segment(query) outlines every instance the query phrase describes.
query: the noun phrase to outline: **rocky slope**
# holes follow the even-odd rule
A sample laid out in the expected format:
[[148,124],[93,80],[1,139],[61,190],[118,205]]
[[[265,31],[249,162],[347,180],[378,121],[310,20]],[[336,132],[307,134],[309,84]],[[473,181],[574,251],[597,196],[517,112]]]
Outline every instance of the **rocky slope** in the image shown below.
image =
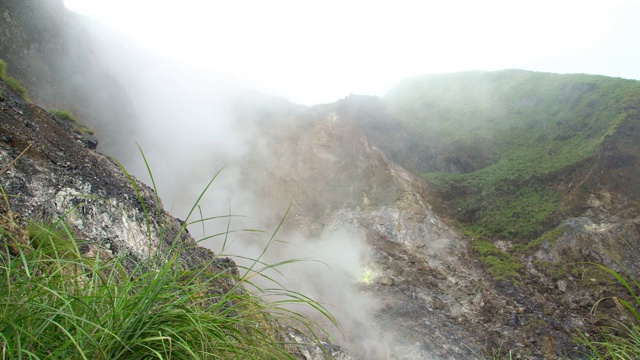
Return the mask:
[[[373,132],[381,113],[375,113],[370,122],[351,109],[362,104],[362,98],[355,96],[334,104],[305,109],[281,103],[264,108],[262,112],[245,103],[239,115],[244,122],[255,121],[262,139],[245,163],[248,179],[260,179],[243,185],[252,189],[268,208],[283,209],[291,201],[291,210],[285,226],[291,233],[302,232],[310,237],[321,239],[325,233],[345,228],[362,230],[369,246],[367,257],[360,265],[368,271],[371,282],[357,285],[361,292],[375,299],[377,305],[368,325],[381,330],[378,341],[386,343],[386,353],[369,354],[367,358],[413,359],[422,358],[463,358],[490,356],[492,349],[512,349],[514,354],[534,358],[554,358],[558,356],[575,356],[579,349],[571,342],[574,330],[587,328],[585,316],[595,299],[588,293],[579,311],[564,311],[554,304],[556,293],[560,293],[552,280],[550,289],[521,286],[516,287],[504,282],[494,282],[471,249],[471,241],[449,222],[436,214],[429,204],[437,198],[436,190],[424,180],[390,160],[370,139],[385,139],[380,133],[367,137],[366,132]],[[575,295],[568,296],[564,303],[573,302]],[[349,246],[336,244],[348,252]]]
[[[566,265],[584,262],[597,262],[619,271],[625,269],[637,278],[640,272],[636,250],[640,244],[638,234],[639,186],[637,182],[639,150],[637,140],[639,123],[640,85],[638,81],[583,75],[560,75],[511,70],[491,73],[476,72],[410,79],[399,86],[384,100],[396,120],[417,131],[423,140],[429,142],[441,158],[455,158],[454,167],[412,168],[423,173],[437,188],[438,200],[432,202],[439,213],[459,221],[473,237],[487,240],[517,259],[524,266],[519,274],[536,287],[546,283],[552,289],[558,282],[592,295],[575,300],[571,306],[587,303],[604,290],[574,277],[580,266]],[[404,148],[409,157],[431,157],[431,151],[417,156],[412,148]],[[561,302],[572,303],[566,294]]]
[[[111,256],[122,255],[129,259],[132,265],[158,253],[165,252],[175,240],[188,247],[183,259],[186,266],[194,266],[216,258],[212,252],[197,246],[187,232],[181,231],[182,223],[165,212],[152,189],[133,178],[129,179],[116,161],[90,148],[76,129],[78,125],[68,120],[62,119],[18,97],[4,82],[0,82],[0,160],[2,188],[8,202],[2,206],[4,212],[10,212],[23,219],[47,224],[61,219],[67,223],[78,239],[83,239],[89,244],[83,251],[90,252],[107,249]],[[229,259],[221,258],[215,261],[215,271],[235,271],[235,265]],[[133,180],[137,190],[132,185]]]
[[126,153],[119,147],[115,145],[115,139],[128,139],[132,144],[135,135],[139,131],[134,120],[138,115],[132,101],[124,92],[125,87],[107,68],[118,65],[108,63],[100,54],[99,47],[91,41],[92,24],[84,19],[66,10],[61,0],[27,0],[23,1],[1,1],[0,6],[0,58],[9,64],[8,74],[18,79],[28,89],[30,98],[37,104],[47,109],[58,109],[70,111],[90,127],[102,134],[102,149],[108,149],[110,154],[126,162]]
[[[628,181],[637,173],[637,148],[633,140],[637,123],[635,82],[583,77],[576,79],[524,73],[534,84],[540,75],[551,89],[558,89],[565,97],[553,105],[560,109],[554,118],[544,103],[549,100],[536,92],[514,102],[487,105],[493,93],[486,85],[469,91],[485,108],[487,115],[476,109],[456,110],[466,93],[458,88],[445,103],[427,96],[416,101],[433,102],[427,109],[438,108],[429,134],[402,119],[391,101],[355,95],[332,104],[305,108],[277,100],[241,103],[238,118],[247,127],[256,126],[259,139],[245,162],[245,183],[264,203],[263,208],[282,209],[292,204],[287,230],[322,239],[324,234],[344,227],[363,231],[369,248],[368,259],[363,261],[373,282],[359,285],[360,291],[378,301],[368,326],[383,330],[378,340],[387,344],[386,352],[367,355],[398,359],[487,357],[498,348],[524,358],[579,357],[584,350],[574,342],[579,332],[594,333],[603,320],[590,312],[598,299],[612,295],[623,296],[616,285],[583,262],[597,262],[619,270],[624,267],[637,275],[637,255],[628,249],[638,248],[636,183]],[[538,214],[537,201],[556,206],[535,221],[519,227],[509,225]],[[454,125],[464,119],[446,117],[459,111],[476,114],[482,121],[467,124],[470,129]],[[492,211],[508,211],[507,223],[490,228]],[[597,97],[618,87],[628,91],[605,101]],[[614,313],[610,303],[604,302],[600,314]],[[454,228],[456,219],[466,228],[467,237]],[[493,121],[492,129],[480,129],[483,121]],[[440,129],[437,121],[454,122],[452,133],[450,124]],[[415,173],[434,173],[429,182]],[[494,85],[500,95],[514,90]],[[534,126],[540,128],[537,139],[530,135]],[[490,142],[488,131],[501,134]],[[500,78],[514,79],[498,73],[486,75]],[[568,113],[564,106],[573,106],[577,114]],[[536,139],[533,146],[519,136]],[[443,143],[446,136],[459,138]],[[515,145],[524,149],[507,151]]]
[[[80,250],[85,257],[99,252],[106,257],[120,256],[129,270],[157,255],[169,256],[177,241],[185,248],[180,253],[180,266],[196,269],[205,264],[210,264],[207,270],[215,274],[224,273],[238,275],[236,264],[229,258],[217,256],[211,251],[199,246],[184,228],[184,222],[171,216],[162,209],[162,204],[153,190],[126,173],[117,161],[97,152],[93,142],[88,143],[74,122],[59,117],[22,99],[4,81],[0,81],[0,182],[3,198],[0,210],[4,218],[13,219],[19,226],[26,228],[29,222],[48,224],[61,220],[65,222],[76,239],[82,239]],[[347,352],[336,346],[326,345],[327,353],[315,342],[286,330],[282,327],[280,336],[291,337],[292,351],[296,358],[308,360],[323,359],[329,354],[336,359],[351,359]],[[235,287],[236,283],[233,277],[222,277],[213,284],[212,293],[224,293]],[[20,241],[24,237],[15,237]],[[3,236],[0,241],[7,241]]]

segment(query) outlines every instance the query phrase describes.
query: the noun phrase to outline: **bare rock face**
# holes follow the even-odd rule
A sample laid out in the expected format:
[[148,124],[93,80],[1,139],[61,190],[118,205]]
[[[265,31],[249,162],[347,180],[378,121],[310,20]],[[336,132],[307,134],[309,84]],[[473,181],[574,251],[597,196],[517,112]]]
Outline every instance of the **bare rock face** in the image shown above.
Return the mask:
[[344,349],[338,346],[324,342],[318,345],[318,343],[298,333],[289,333],[288,335],[292,342],[298,345],[294,354],[298,359],[305,360],[353,360],[354,358]]
[[[186,231],[181,231],[182,223],[165,212],[152,189],[133,178],[128,178],[116,161],[90,149],[82,137],[70,130],[64,121],[36,106],[28,103],[18,97],[2,81],[0,91],[3,95],[0,99],[0,162],[2,187],[7,197],[9,210],[25,219],[46,223],[61,219],[68,224],[76,237],[101,248],[107,249],[114,255],[125,255],[134,264],[171,247],[173,242],[180,242],[189,249],[183,255],[187,265],[194,266],[215,258],[213,253],[197,246]],[[235,265],[227,259],[219,259],[216,264],[223,270],[233,269]],[[136,186],[137,190],[133,188],[132,181]]]
[[619,272],[629,271],[633,274],[639,274],[640,270],[636,250],[640,247],[639,237],[640,223],[636,220],[628,220],[609,223],[597,223],[586,217],[566,219],[558,228],[562,230],[560,235],[544,242],[538,251],[533,255],[534,259],[556,263],[567,263],[590,262],[604,265]]
[[[285,224],[285,231],[304,234],[322,241],[321,235],[347,229],[365,234],[368,253],[362,264],[363,276],[354,286],[378,305],[368,321],[359,327],[378,331],[378,337],[370,341],[387,346],[384,354],[367,354],[366,347],[354,353],[368,359],[433,359],[470,358],[502,346],[517,350],[522,356],[543,357],[542,352],[533,346],[531,342],[548,343],[559,333],[545,325],[536,329],[524,325],[534,320],[544,301],[543,295],[519,292],[511,287],[498,288],[471,253],[469,241],[447,222],[432,211],[428,201],[430,190],[424,181],[387,158],[384,153],[370,143],[363,131],[342,111],[329,105],[302,110],[268,111],[274,117],[261,118],[258,111],[252,114],[262,136],[246,163],[247,185],[263,202],[263,208],[282,209],[291,204],[291,210]],[[345,329],[347,338],[357,336],[357,327]],[[557,349],[549,344],[548,354],[567,352],[567,348]],[[349,244],[334,244],[337,252],[349,250]],[[357,239],[345,237],[342,241],[349,242]]]

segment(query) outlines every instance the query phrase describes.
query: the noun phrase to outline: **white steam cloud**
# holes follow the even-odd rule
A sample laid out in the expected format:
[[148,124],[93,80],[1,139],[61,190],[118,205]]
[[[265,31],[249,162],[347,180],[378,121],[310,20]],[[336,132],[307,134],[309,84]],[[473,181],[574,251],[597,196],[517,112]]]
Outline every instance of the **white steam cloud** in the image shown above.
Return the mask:
[[[135,129],[131,134],[98,133],[98,137],[109,138],[99,150],[116,155],[129,171],[150,185],[150,179],[136,144],[145,152],[165,208],[183,220],[207,183],[220,169],[224,169],[201,202],[203,218],[232,214],[245,216],[232,218],[232,229],[273,227],[286,209],[259,208],[256,196],[243,186],[246,175],[235,166],[250,154],[248,144],[260,143],[257,131],[234,122],[233,103],[250,86],[305,103],[330,102],[351,93],[379,94],[404,77],[424,73],[521,67],[550,71],[568,71],[568,67],[553,68],[553,59],[589,49],[610,36],[615,17],[628,8],[640,13],[637,1],[615,1],[615,8],[598,1],[536,2],[524,8],[505,1],[473,2],[437,2],[438,6],[416,5],[424,2],[323,2],[308,8],[300,2],[228,2],[199,2],[209,4],[205,9],[196,7],[197,2],[153,1],[92,1],[103,6],[91,8],[88,1],[66,0],[67,5],[95,16],[135,38],[136,45],[96,25],[88,25],[97,54],[133,100],[137,117],[111,119],[116,124]],[[270,263],[293,258],[311,258],[317,260],[299,262],[282,268],[285,277],[275,274],[284,285],[322,302],[344,326],[344,336],[335,333],[335,340],[368,360],[387,359],[397,342],[375,324],[374,315],[381,305],[375,297],[362,289],[370,250],[360,229],[334,229],[315,238],[285,233],[276,237],[288,243],[276,243],[263,258]],[[266,241],[232,233],[224,251],[254,258],[262,253]],[[584,66],[578,69],[574,60],[569,70],[639,78],[640,73],[619,73],[620,62],[601,61],[615,65],[615,69]],[[228,218],[208,223],[204,231],[198,226],[189,227],[195,238],[225,231]],[[224,238],[216,237],[202,243],[218,252]],[[625,57],[637,72],[638,54]],[[617,48],[608,47],[607,54],[617,54]],[[623,41],[625,50],[633,41]],[[191,222],[201,216],[198,209]],[[636,36],[640,31],[625,31]]]
[[[238,97],[244,96],[246,90],[240,84],[225,76],[178,64],[131,45],[117,35],[89,23],[88,28],[94,40],[95,52],[107,65],[107,70],[119,79],[134,104],[137,118],[112,120],[116,123],[133,125],[135,132],[110,141],[101,151],[107,153],[126,154],[120,159],[129,172],[151,185],[150,175],[137,146],[143,150],[165,208],[178,218],[184,219],[206,185],[218,171],[222,170],[188,221],[217,216],[223,216],[218,220],[205,222],[204,230],[199,223],[188,228],[196,239],[223,232],[231,220],[231,230],[251,228],[274,228],[286,209],[258,209],[258,199],[244,186],[247,182],[238,164],[251,155],[248,144],[260,144],[259,133],[244,122],[240,128],[233,117],[233,106]],[[333,331],[333,341],[365,359],[375,360],[388,358],[388,348],[383,339],[384,335],[374,326],[373,317],[380,305],[374,297],[358,289],[362,284],[369,248],[360,229],[336,229],[312,239],[298,234],[277,234],[278,239],[261,260],[271,263],[292,259],[313,259],[292,263],[281,268],[282,273],[269,273],[288,289],[300,292],[323,304],[340,322],[344,332]],[[242,264],[242,257],[258,258],[265,249],[267,233],[261,237],[241,232],[233,232],[228,237],[218,236],[205,240],[201,244],[218,252],[240,255],[233,259]],[[239,216],[223,217],[229,214]]]

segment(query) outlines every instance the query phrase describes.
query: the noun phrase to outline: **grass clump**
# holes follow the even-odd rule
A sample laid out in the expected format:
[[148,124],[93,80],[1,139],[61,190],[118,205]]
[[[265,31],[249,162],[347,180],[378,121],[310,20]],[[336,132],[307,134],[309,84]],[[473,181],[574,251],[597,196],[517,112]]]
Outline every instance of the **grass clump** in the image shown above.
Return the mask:
[[[89,258],[81,255],[76,241],[65,227],[62,237],[60,230],[40,225],[37,236],[33,238],[35,246],[19,247],[19,256],[12,256],[6,243],[0,257],[0,276],[3,281],[0,292],[0,344],[4,356],[12,358],[147,359],[213,359],[218,358],[277,359],[289,357],[283,343],[278,343],[269,306],[250,293],[235,287],[225,292],[220,289],[221,278],[231,275],[210,273],[206,263],[197,269],[184,269],[177,263],[180,253],[179,249],[163,264],[148,271],[141,266],[130,273],[125,269],[122,259],[105,257],[101,251]],[[243,279],[230,279],[240,284]]]
[[[265,273],[281,264],[266,264],[258,258],[241,275],[230,265],[223,271],[215,257],[205,263],[187,266],[181,260],[192,245],[182,245],[179,233],[169,249],[150,250],[148,259],[139,261],[132,270],[130,260],[78,240],[62,220],[49,224],[32,223],[22,227],[10,211],[5,211],[0,217],[0,350],[3,359],[256,359],[293,359],[291,343],[282,334],[285,325],[306,333],[319,342],[318,334],[323,332],[314,321],[288,308],[287,304],[308,305],[334,324],[338,324],[324,307],[302,294],[284,289],[275,280],[273,288],[260,288],[252,279],[259,277],[270,279]],[[150,215],[131,176],[125,172],[141,202],[149,235],[151,218],[161,213]],[[275,297],[280,300],[269,303],[262,299]],[[272,235],[267,246],[274,241]],[[5,195],[6,209],[9,203]]]
[[50,113],[61,119],[67,120],[78,124],[78,120],[71,112],[64,110],[55,109],[50,111]]
[[95,130],[86,126],[78,125],[74,127],[74,131],[79,134],[82,135],[95,135]]
[[64,110],[55,109],[50,111],[50,113],[59,118],[71,122],[73,125],[73,131],[81,135],[95,135],[95,130],[80,124],[77,119],[71,112]]
[[568,227],[567,225],[560,225],[554,229],[546,232],[534,240],[530,242],[525,246],[521,245],[514,246],[525,251],[531,251],[536,249],[540,246],[546,243],[549,243],[549,246],[553,246],[556,240],[561,236],[567,231]]
[[478,255],[480,260],[484,263],[487,268],[487,271],[495,281],[513,281],[519,277],[520,277],[519,271],[521,266],[511,255],[495,246],[492,242],[485,240],[474,240],[472,243],[472,248]]
[[14,78],[7,75],[6,72],[7,65],[4,61],[0,59],[0,79],[4,81],[11,88],[19,94],[25,101],[30,102],[30,100],[27,92],[17,79]]
[[582,338],[591,351],[590,358],[600,360],[609,359],[636,359],[640,358],[640,282],[628,273],[625,275],[599,264],[593,264],[596,268],[605,272],[615,279],[626,291],[629,296],[625,299],[618,297],[614,297],[602,299],[594,306],[593,312],[595,312],[599,303],[606,300],[609,300],[614,302],[621,316],[617,319],[611,319],[609,324],[602,327],[599,340],[592,340],[583,334]]

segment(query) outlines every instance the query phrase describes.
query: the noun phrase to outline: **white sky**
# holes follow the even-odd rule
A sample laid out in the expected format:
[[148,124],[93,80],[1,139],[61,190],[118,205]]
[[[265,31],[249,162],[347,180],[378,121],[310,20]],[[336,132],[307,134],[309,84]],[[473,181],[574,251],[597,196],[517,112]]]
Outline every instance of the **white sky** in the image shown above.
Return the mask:
[[64,0],[67,7],[106,24],[136,41],[176,60],[234,76],[263,91],[286,97],[293,101],[308,104],[332,102],[351,93],[380,95],[405,77],[429,73],[516,68],[565,73],[579,72],[640,79],[640,0],[547,0],[525,1],[509,0],[369,1],[237,0],[227,1],[205,0]]

